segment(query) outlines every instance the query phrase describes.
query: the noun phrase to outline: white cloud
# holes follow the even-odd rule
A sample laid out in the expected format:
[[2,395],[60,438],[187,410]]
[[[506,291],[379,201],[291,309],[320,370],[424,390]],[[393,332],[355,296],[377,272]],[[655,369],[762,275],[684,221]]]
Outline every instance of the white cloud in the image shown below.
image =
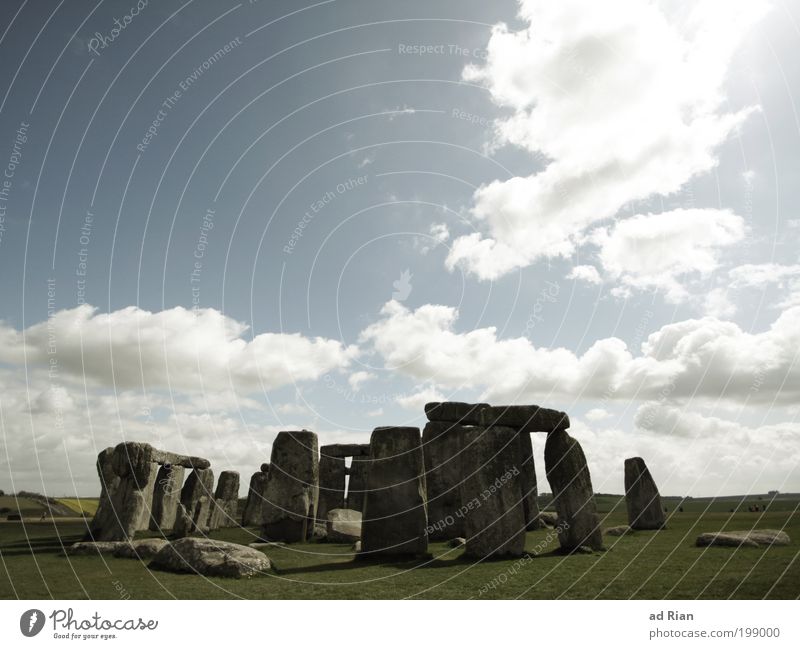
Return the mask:
[[95,383],[122,389],[145,386],[149,389],[161,387],[181,391],[199,391],[234,390],[247,394],[272,389],[298,381],[313,380],[332,370],[346,367],[357,352],[356,347],[345,347],[340,342],[319,337],[308,338],[296,333],[262,333],[249,340],[242,338],[249,327],[213,309],[189,310],[179,307],[153,313],[132,306],[110,313],[100,313],[91,306],[84,305],[56,312],[49,320],[18,331],[0,324],[0,362],[41,367],[55,359],[59,372],[86,379]]
[[602,408],[595,408],[590,410],[585,414],[585,418],[590,421],[594,422],[599,421],[610,418],[612,415],[606,410]]
[[427,386],[428,387],[418,388],[417,391],[409,395],[397,397],[397,402],[400,406],[406,409],[421,412],[426,403],[446,400],[445,396],[438,391],[435,387]]
[[706,315],[718,318],[732,317],[736,312],[736,307],[729,298],[727,289],[722,288],[715,288],[708,292],[705,298],[704,304],[704,308]]
[[563,348],[536,348],[527,338],[499,338],[493,326],[460,333],[455,330],[458,309],[440,305],[424,305],[412,311],[394,300],[383,307],[380,319],[365,329],[360,339],[382,355],[386,368],[444,388],[478,388],[484,390],[480,398],[492,402],[524,403],[587,398],[640,399],[689,397],[792,404],[800,397],[800,307],[785,310],[767,331],[748,333],[733,323],[709,317],[667,324],[648,336],[637,356],[618,338],[597,339],[581,356]]
[[602,280],[596,267],[588,265],[580,265],[572,268],[570,272],[567,276],[567,278],[585,282],[591,284],[598,285],[602,283]]
[[374,379],[376,375],[367,371],[358,371],[351,374],[348,378],[348,383],[350,387],[354,392],[358,392],[364,383]]
[[625,204],[656,194],[672,194],[694,176],[712,170],[717,164],[715,149],[755,108],[749,107],[727,113],[723,87],[731,59],[751,26],[766,12],[766,1],[742,0],[726,3],[724,12],[714,0],[694,3],[691,10],[677,8],[668,13],[656,4],[627,0],[593,4],[575,0],[554,3],[520,0],[520,16],[529,26],[515,33],[502,24],[493,29],[485,65],[466,67],[464,78],[487,85],[496,104],[513,110],[512,116],[497,121],[496,144],[514,144],[548,159],[545,169],[529,176],[491,182],[475,191],[473,213],[489,235],[472,234],[455,240],[447,267],[462,266],[482,279],[493,279],[541,258],[570,254],[587,227],[615,215]]
[[688,296],[679,280],[684,276],[694,274],[706,275],[717,268],[720,248],[739,241],[744,237],[745,226],[742,218],[726,210],[698,209],[678,209],[666,213],[639,215],[619,221],[612,228],[600,228],[592,237],[600,246],[600,258],[606,273],[626,286],[637,289],[659,289],[665,291],[668,299],[676,303]]
[[764,290],[770,285],[774,285],[784,292],[784,296],[781,300],[774,302],[773,307],[780,309],[784,309],[800,305],[800,265],[786,265],[774,263],[765,263],[763,264],[745,264],[732,269],[729,273],[732,287],[737,289],[752,288]]

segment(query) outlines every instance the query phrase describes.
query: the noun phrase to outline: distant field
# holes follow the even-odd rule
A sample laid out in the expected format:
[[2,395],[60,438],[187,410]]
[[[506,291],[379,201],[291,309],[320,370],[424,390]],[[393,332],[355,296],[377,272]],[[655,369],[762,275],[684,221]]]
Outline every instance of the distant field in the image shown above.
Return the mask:
[[[246,580],[229,580],[151,571],[137,560],[102,557],[58,557],[62,547],[80,539],[86,528],[83,522],[0,523],[0,598],[118,599],[121,592],[132,599],[161,598],[202,599],[214,598],[291,599],[333,598],[350,599],[385,599],[414,598],[437,599],[499,598],[708,599],[796,599],[800,594],[800,514],[773,510],[762,513],[673,513],[666,530],[605,538],[606,552],[565,557],[555,551],[558,543],[550,529],[528,533],[526,547],[534,556],[530,559],[470,563],[460,558],[462,551],[438,542],[430,545],[434,560],[378,563],[354,560],[348,545],[316,543],[294,545],[266,551],[276,569],[263,577]],[[750,528],[783,528],[793,540],[789,546],[767,548],[696,548],[693,541],[700,532]],[[213,537],[244,544],[257,540],[257,530],[234,528],[213,533]],[[626,517],[619,512],[602,516],[604,527],[623,524]]]
[[78,515],[85,513],[93,517],[98,507],[99,502],[99,498],[57,498],[56,500],[60,503],[65,505],[74,511]]
[[[27,518],[35,518],[50,510],[43,500],[38,500],[31,497],[0,496],[0,520],[5,519],[8,514],[18,513]],[[99,498],[55,498],[57,504],[64,506],[56,509],[64,511],[56,511],[54,515],[61,516],[80,516],[85,513],[92,517],[97,510]]]

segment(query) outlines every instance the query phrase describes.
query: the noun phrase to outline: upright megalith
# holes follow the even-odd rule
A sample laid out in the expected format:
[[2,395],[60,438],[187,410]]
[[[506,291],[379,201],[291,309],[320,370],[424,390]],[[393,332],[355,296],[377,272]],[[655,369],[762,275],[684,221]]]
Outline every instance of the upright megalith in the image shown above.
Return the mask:
[[250,481],[247,498],[242,517],[242,525],[247,527],[252,526],[259,526],[263,524],[262,513],[268,475],[268,463],[261,466],[267,469],[267,471],[261,470],[253,474]]
[[462,465],[464,478],[461,491],[462,512],[466,542],[465,555],[476,558],[494,558],[520,556],[524,553],[526,524],[522,495],[519,438],[518,432],[513,427],[491,426],[486,428],[477,427],[466,430]]
[[598,549],[602,549],[602,535],[599,519],[597,515],[591,478],[584,453],[579,443],[561,428],[548,434],[545,446],[545,462],[546,474],[553,494],[558,515],[557,528],[561,549],[570,552],[582,546]]
[[[187,477],[181,492],[181,502],[190,518],[195,521],[197,528],[206,529],[208,524],[208,514],[209,504],[213,496],[214,482],[214,474],[212,469],[199,469],[195,468]],[[198,509],[198,504],[201,498],[205,498],[203,505]]]
[[318,440],[316,433],[306,430],[280,432],[273,443],[262,514],[262,536],[268,541],[301,542],[310,538],[313,531],[317,510],[319,486],[319,473]]
[[166,463],[160,466],[156,478],[153,495],[150,525],[150,530],[155,531],[170,530],[174,528],[178,512],[178,508],[185,472],[185,467]]
[[369,469],[367,473],[367,487],[362,520],[362,554],[366,556],[387,555],[416,555],[427,553],[427,516],[424,461],[419,429],[411,427],[378,427],[371,434]]
[[105,449],[98,457],[98,470],[101,480],[101,500],[99,508],[90,526],[90,536],[97,541],[131,540],[137,531],[146,530],[150,527],[160,465],[170,464],[185,467],[207,468],[210,464],[206,459],[190,457],[159,450],[146,443],[132,442],[122,442],[112,449]]
[[327,521],[327,513],[335,509],[343,509],[345,504],[346,473],[347,469],[344,457],[334,457],[325,452],[326,447],[322,447],[320,451],[319,472],[319,500],[317,512],[317,519],[321,521]]
[[642,457],[633,457],[625,460],[624,466],[627,514],[630,527],[639,530],[651,530],[660,529],[665,526],[665,516],[658,489]]
[[216,489],[210,506],[209,529],[227,528],[238,526],[238,495],[240,483],[239,473],[235,471],[222,471],[219,476]]
[[569,428],[570,424],[568,415],[563,412],[534,405],[524,405],[520,406],[491,406],[483,408],[480,412],[480,426],[503,426],[512,428],[520,432],[550,432],[556,430]]
[[428,514],[427,532],[430,540],[446,540],[464,536],[464,521],[462,512],[461,486],[464,476],[462,468],[464,441],[472,428],[454,423],[444,422],[428,422],[424,429],[422,438],[426,476],[426,486]]
[[519,441],[520,465],[520,486],[527,531],[539,529],[541,525],[539,519],[540,512],[538,502],[538,489],[533,452],[533,447],[530,433],[523,431],[518,433]]

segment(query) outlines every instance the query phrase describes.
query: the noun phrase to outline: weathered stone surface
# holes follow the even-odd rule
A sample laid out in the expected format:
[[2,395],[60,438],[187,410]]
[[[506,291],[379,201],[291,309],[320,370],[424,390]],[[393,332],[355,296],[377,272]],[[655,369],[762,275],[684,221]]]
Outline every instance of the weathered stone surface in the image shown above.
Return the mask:
[[349,480],[347,488],[346,504],[346,508],[357,511],[363,511],[368,481],[368,475],[370,464],[370,460],[368,455],[353,456],[349,470]]
[[138,530],[148,529],[150,517],[153,491],[158,465],[152,461],[154,450],[149,444],[133,442],[123,442],[110,451],[107,449],[98,456],[98,470],[106,496],[101,493],[102,504],[90,525],[90,536],[94,541],[111,541],[132,539]]
[[110,554],[128,543],[124,541],[100,542],[86,541],[82,541],[73,544],[65,549],[65,554],[71,556],[77,556],[106,554]]
[[320,447],[320,455],[324,456],[340,458],[366,456],[369,454],[369,444],[353,444],[333,444]]
[[140,539],[122,543],[113,551],[113,555],[117,558],[144,559],[149,559],[153,557],[169,543],[166,539],[152,538]]
[[550,432],[555,430],[568,428],[570,424],[568,415],[560,411],[544,408],[534,405],[527,405],[523,406],[490,406],[480,411],[480,426],[502,426],[514,428],[520,432]]
[[318,521],[315,521],[312,534],[312,540],[323,541],[327,540],[327,531],[326,524],[322,523]]
[[185,467],[178,465],[172,465],[168,463],[160,466],[156,478],[153,495],[150,529],[154,531],[173,530],[176,520],[178,506],[180,502],[181,491],[184,479]]
[[445,422],[428,422],[423,431],[423,446],[426,475],[426,485],[428,516],[427,532],[430,540],[445,540],[464,535],[464,512],[462,512],[461,485],[464,475],[462,469],[462,453],[465,447],[465,440],[471,429],[462,425]]
[[627,525],[622,525],[618,526],[612,527],[604,529],[604,534],[612,536],[622,536],[629,533],[633,531],[631,527]]
[[362,548],[362,544],[360,540],[356,542],[351,546],[352,553],[353,552],[357,554],[361,552]]
[[659,491],[643,459],[639,457],[633,457],[625,460],[624,467],[625,478],[626,502],[629,524],[633,529],[646,530],[660,529],[664,527],[666,522]]
[[176,517],[173,529],[173,535],[177,538],[181,538],[189,536],[194,532],[194,522],[191,514],[186,510],[185,506],[179,503],[177,507]]
[[771,529],[761,529],[757,530],[728,531],[699,534],[695,543],[699,547],[712,546],[722,546],[737,547],[741,546],[752,547],[758,547],[774,545],[784,546],[790,544],[790,537],[784,531]]
[[478,558],[520,556],[524,553],[526,524],[522,500],[521,475],[518,430],[506,427],[493,426],[488,428],[473,428],[467,433],[463,457],[462,503],[465,511],[464,522],[466,545],[466,556]]
[[379,427],[372,432],[370,446],[370,465],[367,474],[367,490],[364,505],[362,525],[362,553],[367,556],[384,555],[422,554],[427,552],[427,537],[426,533],[427,518],[424,461],[419,428],[410,427]]
[[[194,469],[190,473],[185,482],[181,491],[180,503],[185,507],[187,513],[194,518],[196,506],[201,497],[208,499],[213,498],[214,481],[214,474],[212,469]],[[207,519],[201,519],[202,526],[207,524]]]
[[329,542],[338,543],[351,543],[361,539],[362,513],[357,511],[340,508],[334,509],[327,513],[326,533],[326,537]]
[[261,472],[268,475],[269,471],[269,463],[262,463],[260,467]]
[[166,546],[151,560],[149,568],[181,573],[194,573],[209,577],[226,577],[233,578],[252,577],[262,575],[271,568],[269,560],[262,552],[247,546],[203,538],[182,538]]
[[249,486],[247,498],[242,518],[242,525],[246,527],[251,526],[259,526],[263,523],[262,512],[268,473],[263,471],[258,471],[252,475]]
[[311,538],[317,509],[319,485],[318,439],[314,432],[304,431],[283,431],[278,434],[273,444],[270,466],[262,512],[263,521],[262,536],[267,540],[279,540],[289,542],[300,542]]
[[153,449],[152,461],[161,465],[168,464],[190,469],[206,469],[210,467],[210,461],[206,459],[192,456],[188,456],[167,451],[162,451],[158,449]]
[[602,549],[602,535],[599,519],[597,515],[591,478],[583,451],[579,443],[564,430],[558,430],[548,434],[545,447],[545,464],[547,477],[555,500],[555,506],[559,516],[557,527],[560,545],[563,551],[572,551],[582,546],[588,546],[594,549]]
[[470,425],[481,425],[480,412],[484,409],[490,406],[484,403],[474,404],[459,402],[431,402],[424,405],[426,416],[430,422],[444,422],[457,423],[465,426]]
[[449,547],[454,548],[462,547],[466,546],[466,539],[463,537],[458,537],[451,539],[448,543]]
[[211,505],[208,525],[211,530],[238,526],[238,495],[240,483],[239,473],[235,471],[222,471],[220,475]]
[[535,530],[540,528],[537,481],[531,436],[529,432],[519,432],[520,471],[520,482],[523,507],[527,530]]
[[345,459],[340,457],[331,457],[321,452],[319,467],[319,500],[317,514],[317,520],[326,521],[328,512],[337,509],[344,508],[345,502],[346,472]]

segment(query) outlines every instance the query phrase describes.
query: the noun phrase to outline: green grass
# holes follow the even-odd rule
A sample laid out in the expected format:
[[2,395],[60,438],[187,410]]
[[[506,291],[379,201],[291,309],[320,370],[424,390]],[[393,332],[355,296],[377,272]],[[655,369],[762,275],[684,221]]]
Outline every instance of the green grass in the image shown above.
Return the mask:
[[[29,517],[40,516],[46,509],[43,504],[33,499],[25,497],[20,498],[10,495],[0,496],[0,509],[9,509],[9,513],[19,513],[23,516]],[[6,514],[0,514],[0,518],[5,518]]]
[[[796,559],[800,545],[800,514],[769,510],[764,514],[710,512],[702,515],[688,512],[671,515],[668,529],[658,532],[639,532],[623,537],[605,537],[607,552],[564,557],[556,552],[557,542],[547,530],[528,533],[526,549],[537,554],[532,559],[473,563],[460,559],[461,550],[452,550],[442,543],[430,544],[433,560],[386,563],[353,560],[347,545],[311,543],[267,550],[276,570],[272,574],[248,580],[213,579],[151,571],[139,561],[104,557],[77,557],[68,559],[57,555],[62,546],[79,540],[85,529],[82,523],[0,523],[0,598],[149,598],[269,598],[292,599],[331,598],[343,599],[422,598],[632,598],[797,598],[800,594],[800,560]],[[743,548],[696,548],[693,543],[698,533],[723,529],[747,529],[756,525],[760,528],[784,528],[793,540],[789,546],[765,549]],[[213,537],[240,543],[252,542],[257,531],[237,528],[214,532]],[[625,516],[614,512],[605,518],[603,527],[624,524]]]
[[65,505],[75,512],[78,515],[85,513],[92,517],[96,513],[99,503],[99,498],[57,498],[56,500],[61,504]]

